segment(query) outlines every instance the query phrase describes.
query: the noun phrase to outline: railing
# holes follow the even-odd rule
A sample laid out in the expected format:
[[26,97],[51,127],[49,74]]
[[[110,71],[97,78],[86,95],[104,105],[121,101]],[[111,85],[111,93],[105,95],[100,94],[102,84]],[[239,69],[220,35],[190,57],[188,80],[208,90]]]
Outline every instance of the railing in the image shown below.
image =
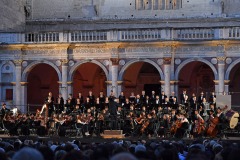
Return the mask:
[[230,27],[226,28],[194,28],[172,29],[161,29],[157,28],[149,29],[132,29],[124,30],[92,31],[80,31],[58,32],[45,32],[23,33],[0,33],[0,44],[5,44],[38,43],[58,43],[81,42],[100,42],[117,41],[115,42],[122,41],[144,41],[167,40],[180,40],[178,41],[185,40],[210,40],[233,39],[240,39],[240,27]]
[[131,30],[119,31],[120,36],[119,39],[121,41],[132,40],[130,41],[135,40],[156,40],[161,39],[161,30],[159,29],[148,29],[146,30]]
[[176,30],[177,36],[176,40],[177,39],[214,39],[215,37],[214,29],[206,29],[203,28],[199,29],[184,29]]

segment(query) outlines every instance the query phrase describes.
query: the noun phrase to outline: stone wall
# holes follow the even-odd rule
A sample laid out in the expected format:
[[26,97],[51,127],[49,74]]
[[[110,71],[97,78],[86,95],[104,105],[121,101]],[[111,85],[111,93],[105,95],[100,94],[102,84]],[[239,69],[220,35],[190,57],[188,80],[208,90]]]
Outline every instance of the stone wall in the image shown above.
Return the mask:
[[24,30],[25,24],[25,12],[24,10],[25,0],[1,0],[0,3],[0,12],[1,10],[0,19],[0,32],[20,32]]
[[140,18],[175,18],[198,17],[217,17],[221,16],[221,0],[157,0],[100,0],[96,1],[92,0],[27,0],[29,5],[31,9],[31,15],[28,19],[52,19],[56,18],[63,19],[89,18],[112,18],[117,19]]
[[223,0],[222,5],[223,12],[228,16],[236,16],[240,17],[240,11],[239,9],[240,5],[240,1],[238,0]]

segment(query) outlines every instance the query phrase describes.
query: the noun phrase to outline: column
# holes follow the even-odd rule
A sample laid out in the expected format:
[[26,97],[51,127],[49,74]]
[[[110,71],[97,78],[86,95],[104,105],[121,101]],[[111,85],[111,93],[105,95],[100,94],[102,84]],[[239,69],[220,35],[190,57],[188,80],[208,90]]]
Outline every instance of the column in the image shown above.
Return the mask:
[[[72,81],[68,81],[67,84],[67,92],[68,94],[72,94],[73,92],[72,88],[74,87],[72,87],[73,83]],[[63,99],[66,100],[68,99]],[[68,96],[68,95],[67,94],[67,96]]]
[[120,94],[122,90],[123,81],[117,81],[118,87],[118,91],[117,95],[121,95]]
[[169,97],[170,95],[170,91],[171,93],[170,88],[170,80],[171,66],[170,67],[171,62],[171,58],[164,58],[164,82],[165,80],[164,86],[164,90],[165,94]]
[[219,82],[218,80],[213,80],[213,81],[215,85],[215,93],[218,94],[219,94],[219,84],[218,86]]
[[105,81],[105,82],[107,86],[107,96],[109,96],[112,89],[112,81]]
[[109,65],[109,77],[110,75],[109,79],[113,82],[111,83],[112,85],[111,89],[117,98],[118,94],[118,82],[117,84],[118,76],[118,65],[119,59],[117,58],[112,58],[110,59],[112,63],[113,64]]
[[230,80],[225,80],[224,82],[225,86],[224,89],[226,94],[230,95],[229,90],[229,84]]
[[22,60],[16,60],[14,61],[15,65],[15,69],[16,79],[15,99],[15,104],[17,108],[21,111],[25,110],[24,109],[24,106],[21,106],[22,102],[21,104],[21,97],[22,99],[21,94],[21,72],[22,68],[21,63],[22,65]]
[[21,91],[22,99],[21,106],[23,106],[21,111],[24,113],[26,113],[30,110],[29,109],[28,107],[29,107],[27,103],[27,86],[28,82],[21,82]]
[[[66,101],[68,97],[68,86],[67,82],[68,72],[68,60],[64,59],[65,60],[61,60],[62,64],[62,82],[60,88],[61,86],[61,93],[64,100]],[[69,93],[71,93],[70,91]]]
[[219,82],[219,86],[218,93],[221,95],[223,95],[225,91],[224,88],[225,90],[224,81],[224,76],[225,62],[226,57],[219,57],[217,58],[218,62],[218,72],[219,80],[218,78]]

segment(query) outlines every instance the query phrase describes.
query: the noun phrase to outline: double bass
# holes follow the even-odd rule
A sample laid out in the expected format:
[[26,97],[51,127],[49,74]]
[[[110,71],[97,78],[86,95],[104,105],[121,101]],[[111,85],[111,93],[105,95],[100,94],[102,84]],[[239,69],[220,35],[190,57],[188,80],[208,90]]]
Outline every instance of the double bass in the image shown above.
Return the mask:
[[219,122],[219,118],[217,117],[213,117],[215,118],[210,119],[210,123],[207,129],[207,133],[206,131],[207,136],[211,137],[215,137],[217,134],[218,133],[217,126]]

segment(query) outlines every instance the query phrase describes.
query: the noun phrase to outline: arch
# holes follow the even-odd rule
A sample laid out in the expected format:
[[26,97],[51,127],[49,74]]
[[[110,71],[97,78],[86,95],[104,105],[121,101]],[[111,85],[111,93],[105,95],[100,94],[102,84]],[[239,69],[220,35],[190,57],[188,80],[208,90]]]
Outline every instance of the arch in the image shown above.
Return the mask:
[[200,58],[190,58],[192,59],[188,59],[182,62],[177,68],[175,72],[175,80],[178,80],[179,76],[179,74],[182,68],[187,64],[191,62],[197,61],[202,62],[208,65],[212,70],[214,74],[215,79],[216,79],[218,78],[217,73],[217,71],[213,64],[212,64],[208,61],[206,59]]
[[147,59],[139,60],[140,59],[136,59],[132,60],[126,63],[122,68],[119,73],[118,80],[121,81],[122,81],[124,72],[125,72],[127,68],[131,65],[136,62],[145,62],[149,63],[155,67],[158,71],[160,75],[161,79],[164,79],[164,75],[162,70],[159,66],[158,64],[151,60]]
[[235,66],[239,63],[240,63],[240,58],[236,60],[229,65],[226,71],[225,78],[224,76],[225,80],[229,80],[230,73]]
[[57,66],[53,63],[45,60],[41,61],[35,61],[29,64],[24,70],[22,74],[22,81],[27,81],[28,74],[30,73],[31,69],[33,69],[36,65],[41,64],[47,64],[54,68],[57,73],[59,81],[60,81],[62,80],[61,73]]
[[104,72],[108,80],[108,71],[106,67],[101,63],[99,61],[93,60],[83,60],[78,62],[70,69],[68,77],[69,82],[70,81],[72,81],[74,73],[81,64],[88,63],[93,63],[99,66]]

